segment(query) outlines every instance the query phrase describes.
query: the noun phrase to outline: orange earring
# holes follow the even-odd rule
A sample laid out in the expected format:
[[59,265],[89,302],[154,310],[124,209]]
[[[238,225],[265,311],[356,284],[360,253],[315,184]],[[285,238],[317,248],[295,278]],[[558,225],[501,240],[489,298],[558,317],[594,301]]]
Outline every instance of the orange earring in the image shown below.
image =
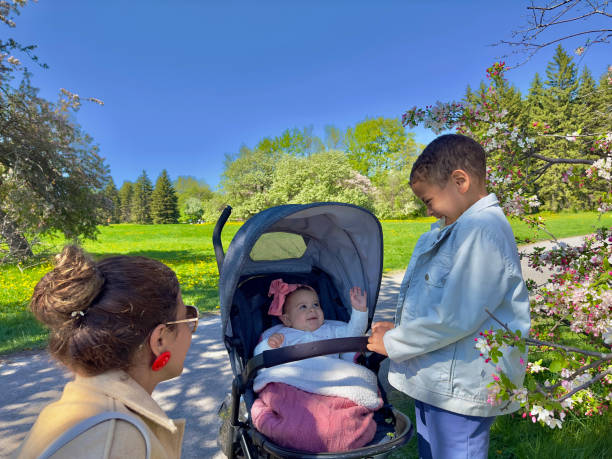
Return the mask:
[[153,371],[158,371],[162,369],[168,362],[170,359],[171,355],[169,351],[165,351],[158,356],[153,363],[151,367]]

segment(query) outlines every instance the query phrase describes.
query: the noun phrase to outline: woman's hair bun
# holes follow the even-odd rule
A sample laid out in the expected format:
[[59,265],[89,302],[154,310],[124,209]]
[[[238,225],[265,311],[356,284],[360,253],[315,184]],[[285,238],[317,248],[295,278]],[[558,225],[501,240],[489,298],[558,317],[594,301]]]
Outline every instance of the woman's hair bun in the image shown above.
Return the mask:
[[45,275],[35,287],[30,306],[32,311],[38,320],[50,327],[54,328],[74,318],[79,311],[85,313],[88,307],[100,292],[104,283],[104,278],[97,268],[95,261],[80,248],[73,245],[65,246],[61,253],[56,256],[54,269]]

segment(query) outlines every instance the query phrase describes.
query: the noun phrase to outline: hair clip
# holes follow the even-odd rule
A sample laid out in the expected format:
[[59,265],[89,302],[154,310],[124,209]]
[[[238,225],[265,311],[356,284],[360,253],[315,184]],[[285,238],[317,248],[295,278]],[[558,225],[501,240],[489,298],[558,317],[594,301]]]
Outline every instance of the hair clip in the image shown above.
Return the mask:
[[85,315],[84,311],[78,310],[80,311],[74,311],[71,313],[71,317],[76,317],[78,315],[83,316]]

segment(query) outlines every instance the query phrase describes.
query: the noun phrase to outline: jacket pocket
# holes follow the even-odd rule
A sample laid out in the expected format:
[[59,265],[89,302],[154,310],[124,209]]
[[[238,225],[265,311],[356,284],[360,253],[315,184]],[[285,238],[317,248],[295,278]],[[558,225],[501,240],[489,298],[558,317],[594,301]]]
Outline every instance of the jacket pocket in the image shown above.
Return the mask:
[[430,285],[436,287],[443,287],[450,271],[451,264],[451,260],[445,257],[444,258],[440,258],[430,264],[425,272],[424,277],[425,282]]

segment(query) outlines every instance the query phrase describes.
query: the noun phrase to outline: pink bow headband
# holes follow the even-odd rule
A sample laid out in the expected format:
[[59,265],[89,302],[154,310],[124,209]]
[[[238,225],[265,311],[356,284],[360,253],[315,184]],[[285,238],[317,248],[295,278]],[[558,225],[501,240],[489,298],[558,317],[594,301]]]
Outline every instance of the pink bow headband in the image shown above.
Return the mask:
[[271,281],[268,296],[274,296],[268,311],[268,314],[274,316],[281,316],[283,312],[283,306],[287,296],[294,291],[301,287],[305,287],[313,291],[315,290],[308,285],[300,284],[291,284],[285,283],[281,278]]

